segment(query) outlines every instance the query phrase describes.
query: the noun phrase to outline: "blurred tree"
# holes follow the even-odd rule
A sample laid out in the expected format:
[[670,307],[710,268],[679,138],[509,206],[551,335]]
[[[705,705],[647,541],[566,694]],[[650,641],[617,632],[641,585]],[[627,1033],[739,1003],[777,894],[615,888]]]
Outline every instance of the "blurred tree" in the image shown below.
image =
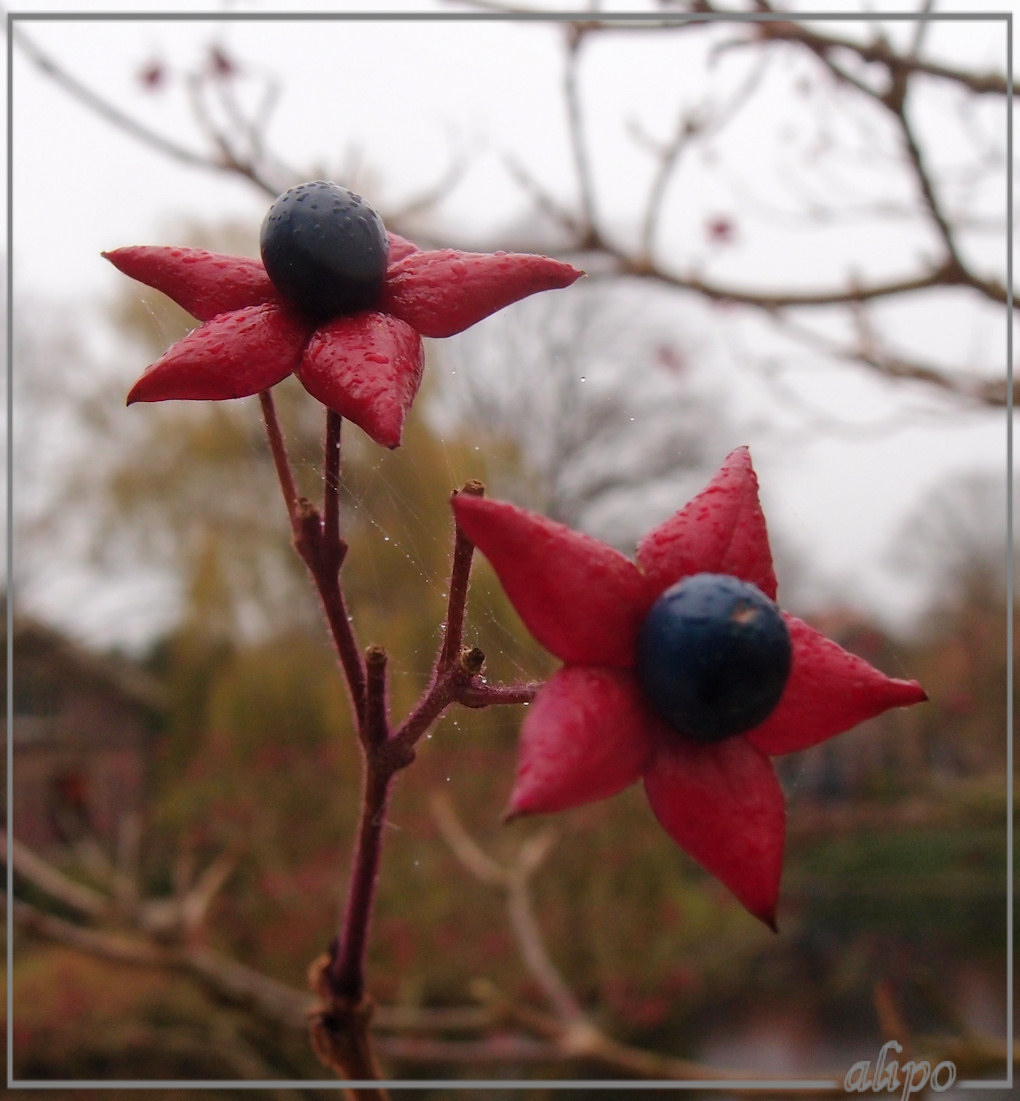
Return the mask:
[[[1009,643],[1018,623],[1016,593],[1009,608],[1007,583],[1018,562],[1018,553],[1008,537],[1007,518],[1008,491],[1006,475],[974,470],[934,489],[904,525],[896,553],[904,567],[925,577],[931,589],[930,610],[920,627],[912,664],[923,683],[930,684],[934,706],[913,717],[912,725],[924,746],[923,761],[947,776],[997,775],[1005,768],[1010,734],[1007,723],[1008,690],[1020,671],[1015,652],[1010,670]],[[1018,499],[1013,489],[1013,509]]]
[[1007,522],[1011,503],[1014,514],[1020,499],[1005,471],[972,470],[961,472],[934,488],[905,521],[896,540],[895,560],[906,569],[921,574],[930,586],[932,608],[936,615],[950,613],[961,605],[977,604],[1006,610],[1008,572],[1017,566],[1018,552],[1011,544]]
[[454,430],[473,438],[493,492],[630,550],[647,527],[693,495],[718,464],[718,440],[736,438],[721,387],[697,369],[696,337],[676,335],[681,326],[667,311],[661,296],[648,296],[632,286],[581,283],[560,301],[536,298],[492,318],[440,351],[441,379],[429,412],[443,431]]

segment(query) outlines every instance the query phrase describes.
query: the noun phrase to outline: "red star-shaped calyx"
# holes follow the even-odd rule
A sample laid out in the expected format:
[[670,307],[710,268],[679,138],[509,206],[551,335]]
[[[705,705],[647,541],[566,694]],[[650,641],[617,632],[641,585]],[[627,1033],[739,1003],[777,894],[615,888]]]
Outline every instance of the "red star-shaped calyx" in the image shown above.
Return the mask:
[[746,447],[731,453],[705,490],[641,541],[635,562],[604,543],[508,503],[460,494],[452,502],[460,529],[488,557],[512,603],[535,638],[564,663],[537,695],[522,728],[518,771],[509,806],[510,815],[557,811],[613,795],[642,778],[654,813],[669,835],[709,872],[723,882],[750,912],[774,928],[785,833],[785,801],[769,757],[812,746],[892,707],[916,704],[928,698],[917,682],[892,679],[784,611],[793,659],[778,705],[759,725],[707,745],[664,722],[649,702],[637,670],[638,638],[650,609],[668,588],[695,574],[727,575],[755,585],[772,602],[777,584],[755,477]]
[[280,293],[260,261],[190,248],[143,246],[121,248],[102,254],[125,274],[168,295],[203,324],[176,343],[139,378],[128,395],[128,403],[174,399],[220,400],[248,396],[270,388],[293,372],[312,395],[335,412],[359,425],[374,441],[391,448],[400,444],[404,420],[420,384],[424,357],[421,337],[452,336],[513,302],[540,291],[568,286],[583,273],[568,264],[541,255],[422,250],[395,234],[385,234],[389,245],[381,288],[371,306],[324,319],[309,315]]

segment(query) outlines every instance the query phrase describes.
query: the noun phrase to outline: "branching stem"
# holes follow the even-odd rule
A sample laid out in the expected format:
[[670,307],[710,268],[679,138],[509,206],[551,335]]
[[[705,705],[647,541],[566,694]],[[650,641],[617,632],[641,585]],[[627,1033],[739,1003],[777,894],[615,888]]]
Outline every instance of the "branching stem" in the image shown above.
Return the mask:
[[[295,547],[308,569],[318,594],[348,686],[362,758],[362,798],[343,917],[330,953],[316,964],[311,979],[323,1003],[312,1021],[313,1042],[320,1059],[343,1077],[369,1081],[380,1077],[368,1034],[373,1004],[366,992],[365,965],[388,806],[394,777],[414,760],[416,743],[451,704],[458,702],[474,708],[531,701],[538,687],[534,684],[488,686],[481,675],[485,659],[480,650],[463,648],[464,622],[474,546],[459,529],[455,529],[444,636],[426,690],[405,720],[394,732],[389,718],[387,695],[387,655],[381,647],[371,645],[362,656],[346,607],[339,573],[347,552],[340,525],[341,416],[327,410],[324,444],[322,512],[298,492],[272,396],[267,390],[259,395],[271,453],[290,520]],[[468,482],[460,492],[479,495],[485,491],[479,482]],[[363,1096],[385,1098],[385,1092],[372,1089]]]

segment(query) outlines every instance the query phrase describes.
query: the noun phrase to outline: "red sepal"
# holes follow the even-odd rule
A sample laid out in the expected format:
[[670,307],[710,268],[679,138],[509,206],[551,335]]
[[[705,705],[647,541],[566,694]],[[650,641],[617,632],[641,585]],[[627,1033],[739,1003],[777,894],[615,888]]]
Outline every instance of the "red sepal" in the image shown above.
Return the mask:
[[584,273],[568,264],[543,256],[509,253],[467,253],[454,250],[416,251],[389,267],[383,292],[382,309],[404,320],[425,337],[446,337],[461,332],[486,317],[510,304],[537,292],[569,286]]
[[388,259],[388,266],[392,266],[408,256],[421,250],[409,240],[392,232],[387,232],[389,246]]
[[400,444],[404,421],[421,381],[424,359],[423,347],[417,332],[400,320],[382,313],[362,312],[321,325],[313,334],[295,372],[306,389],[327,407],[358,425],[377,443],[393,449]]
[[758,499],[758,486],[748,449],[742,446],[731,453],[708,485],[680,511],[649,533],[640,543],[637,553],[638,562],[661,591],[687,576],[703,572],[728,574],[753,583],[774,601],[777,589],[764,516]]
[[797,618],[784,612],[793,647],[793,660],[789,679],[778,706],[765,721],[744,736],[766,754],[777,755],[804,749],[819,743],[893,707],[913,705],[925,701],[928,696],[917,682],[889,678],[859,657],[850,653]]
[[649,731],[656,721],[649,713],[632,673],[611,669],[567,665],[556,673],[542,688],[532,705],[521,731],[518,769],[507,816],[538,812],[551,812],[610,797],[639,780],[653,745]]
[[752,914],[774,929],[782,865],[785,828],[784,796],[768,758],[740,736],[709,746],[701,746],[675,736],[661,742],[645,775],[645,786],[654,813],[665,830],[704,869],[722,881]]
[[175,399],[220,400],[248,396],[271,387],[290,374],[296,365],[308,336],[308,326],[275,305],[259,305],[217,316],[178,341],[138,379],[128,395],[127,404]]
[[116,249],[101,254],[123,273],[165,294],[199,320],[206,321],[222,313],[249,306],[280,301],[260,261],[248,258],[212,253],[201,249],[180,247],[136,246]]
[[628,668],[635,664],[637,632],[654,597],[634,563],[609,545],[544,517],[505,502],[461,494],[452,499],[457,522],[470,540],[484,553],[495,570],[513,606],[536,639],[553,654],[570,663]]

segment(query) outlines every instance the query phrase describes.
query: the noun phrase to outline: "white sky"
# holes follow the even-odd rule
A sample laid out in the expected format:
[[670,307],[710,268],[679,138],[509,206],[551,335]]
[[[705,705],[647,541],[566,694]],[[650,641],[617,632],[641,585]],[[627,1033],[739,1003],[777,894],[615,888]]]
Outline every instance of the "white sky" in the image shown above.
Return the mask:
[[[213,41],[252,67],[239,86],[252,93],[267,73],[280,77],[280,95],[268,137],[275,152],[308,174],[337,177],[356,150],[383,182],[377,205],[395,207],[440,177],[453,155],[470,153],[471,169],[436,211],[437,222],[467,236],[520,217],[529,207],[500,166],[509,149],[556,195],[569,203],[574,194],[563,109],[558,27],[513,23],[238,21],[234,14],[282,10],[279,6],[239,2],[216,8],[199,3],[161,5],[162,10],[223,12],[216,22],[64,20],[22,24],[32,40],[84,82],[160,132],[186,145],[201,147],[201,135],[178,85],[156,95],[141,91],[136,74],[154,58],[176,73],[196,67]],[[885,563],[891,537],[923,494],[954,468],[1005,469],[1005,414],[942,412],[920,390],[878,391],[858,371],[821,375],[790,359],[781,380],[825,422],[890,423],[890,432],[805,432],[803,415],[777,405],[775,393],[750,370],[738,372],[733,399],[749,426],[747,438],[719,440],[720,457],[738,443],[751,442],[771,521],[851,603],[905,613],[916,592]],[[183,219],[249,221],[254,238],[267,204],[262,194],[243,180],[174,163],[113,128],[47,80],[15,50],[13,120],[13,259],[16,295],[46,296],[55,306],[109,302],[123,290],[123,278],[99,259],[100,250],[133,243],[174,243],[171,227]],[[836,282],[847,269],[894,272],[927,243],[911,230],[868,235],[857,222],[806,233],[742,205],[747,194],[790,209],[785,169],[809,158],[815,131],[809,113],[767,92],[750,103],[716,150],[717,163],[691,162],[663,226],[664,254],[721,279]],[[632,232],[652,166],[625,131],[631,117],[662,138],[669,132],[679,102],[695,103],[710,73],[699,38],[634,38],[595,43],[585,75],[599,207],[623,235]],[[894,321],[894,331],[923,355],[1004,364],[1005,321],[921,303]],[[960,23],[933,28],[932,42],[957,63],[1002,68],[1005,48],[1001,25]],[[835,165],[831,192],[883,198],[889,178],[879,157],[870,163],[863,124],[852,174]],[[731,328],[720,314],[716,330],[700,336],[708,352],[738,363],[760,353],[761,326]],[[714,212],[732,215],[742,229],[736,247],[713,251],[705,246],[702,224]],[[983,263],[999,264],[1005,242],[994,237],[974,246]],[[387,10],[452,11],[454,4],[379,5]],[[653,3],[603,4],[607,11],[655,10]],[[101,634],[110,620],[99,614],[79,630]],[[739,56],[722,55],[736,80],[747,67]],[[1002,213],[1001,196],[981,194],[985,209]],[[126,389],[145,364],[124,366]],[[335,4],[301,3],[301,11],[335,10]],[[137,6],[108,2],[103,10],[133,12]],[[63,3],[61,12],[88,11],[94,5]],[[1009,10],[1009,4],[984,2],[974,10]],[[882,4],[881,11],[913,10],[914,4]],[[557,10],[585,11],[588,4],[560,3]],[[14,11],[40,12],[44,5],[21,3]],[[906,24],[887,24],[896,36],[910,31]]]

